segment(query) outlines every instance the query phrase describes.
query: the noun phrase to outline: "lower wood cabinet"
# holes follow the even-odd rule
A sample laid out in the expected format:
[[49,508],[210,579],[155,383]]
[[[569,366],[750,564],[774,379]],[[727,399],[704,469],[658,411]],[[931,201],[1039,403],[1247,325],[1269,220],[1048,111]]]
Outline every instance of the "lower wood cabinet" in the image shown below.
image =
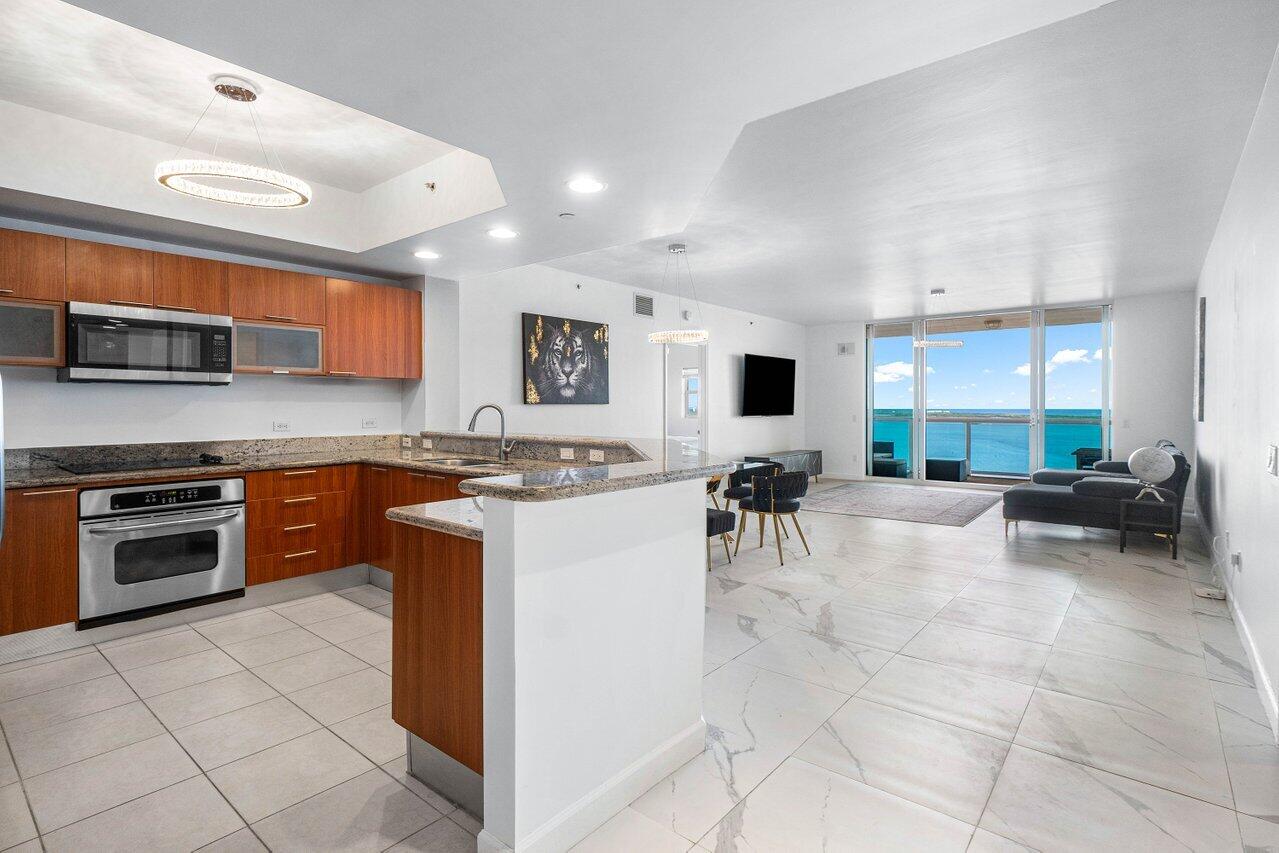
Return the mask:
[[392,507],[448,500],[463,496],[456,487],[465,477],[386,466],[370,466],[366,468],[364,540],[364,562],[394,573],[401,561],[394,548],[396,528],[405,526],[386,518],[385,512]]
[[253,585],[325,571],[361,562],[359,466],[347,465],[254,472],[246,476],[247,518],[246,553],[246,585]]
[[77,489],[72,487],[7,489],[3,540],[0,548],[0,634],[8,634],[76,621],[78,614],[78,522]]

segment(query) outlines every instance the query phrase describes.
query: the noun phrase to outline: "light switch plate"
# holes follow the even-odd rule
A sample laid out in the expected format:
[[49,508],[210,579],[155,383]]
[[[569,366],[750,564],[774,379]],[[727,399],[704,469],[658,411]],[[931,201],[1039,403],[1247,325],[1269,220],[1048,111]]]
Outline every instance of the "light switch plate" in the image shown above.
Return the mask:
[[291,423],[288,421],[273,421],[272,426],[272,430],[275,432],[287,432],[291,431]]
[[563,461],[573,461],[575,458],[574,449],[569,447],[562,447],[560,450],[560,459]]
[[1267,468],[1267,472],[1273,476],[1279,476],[1279,446],[1273,445],[1268,445]]
[[376,419],[372,418],[367,418],[362,420],[361,425],[361,429],[376,429],[377,425]]
[[401,447],[406,448],[410,448],[412,445],[412,436],[401,436]]
[[593,462],[603,462],[605,457],[603,450],[597,449],[591,449],[589,452],[589,459]]

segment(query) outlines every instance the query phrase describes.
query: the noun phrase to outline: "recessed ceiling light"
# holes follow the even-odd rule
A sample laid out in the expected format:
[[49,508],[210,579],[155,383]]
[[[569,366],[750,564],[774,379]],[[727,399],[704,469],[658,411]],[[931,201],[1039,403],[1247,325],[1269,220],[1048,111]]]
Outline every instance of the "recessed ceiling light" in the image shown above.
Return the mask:
[[589,194],[600,192],[607,188],[607,184],[595,178],[588,175],[581,175],[574,178],[567,183],[568,188],[576,193]]
[[430,260],[437,259],[441,257],[438,253],[427,249],[414,251],[414,257],[421,259],[426,259]]
[[487,232],[489,236],[498,239],[512,239],[518,236],[518,232],[504,227],[498,227],[492,229]]

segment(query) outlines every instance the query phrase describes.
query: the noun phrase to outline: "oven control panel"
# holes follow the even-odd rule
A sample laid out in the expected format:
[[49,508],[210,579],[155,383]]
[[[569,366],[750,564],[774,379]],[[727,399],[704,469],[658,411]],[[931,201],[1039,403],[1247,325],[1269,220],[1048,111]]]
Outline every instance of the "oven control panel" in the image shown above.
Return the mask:
[[158,488],[153,490],[125,492],[111,495],[110,502],[110,510],[127,510],[155,508],[221,500],[223,487],[215,485],[195,485],[178,488]]

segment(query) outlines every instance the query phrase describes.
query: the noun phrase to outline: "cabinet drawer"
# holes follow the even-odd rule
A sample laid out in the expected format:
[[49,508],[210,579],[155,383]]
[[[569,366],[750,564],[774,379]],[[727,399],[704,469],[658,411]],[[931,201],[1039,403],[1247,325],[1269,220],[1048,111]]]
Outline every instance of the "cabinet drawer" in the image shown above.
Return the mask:
[[349,490],[349,466],[318,466],[311,468],[301,468],[251,473],[246,480],[247,498],[251,500],[318,495],[328,492]]
[[251,530],[332,520],[345,518],[351,495],[346,492],[329,492],[323,494],[250,501],[248,507],[247,527]]
[[252,557],[282,553],[294,553],[327,545],[342,543],[345,539],[346,527],[344,518],[336,520],[303,522],[249,530],[246,539],[246,555]]
[[321,572],[347,565],[345,544],[335,543],[283,553],[252,557],[246,561],[246,585],[254,585]]

